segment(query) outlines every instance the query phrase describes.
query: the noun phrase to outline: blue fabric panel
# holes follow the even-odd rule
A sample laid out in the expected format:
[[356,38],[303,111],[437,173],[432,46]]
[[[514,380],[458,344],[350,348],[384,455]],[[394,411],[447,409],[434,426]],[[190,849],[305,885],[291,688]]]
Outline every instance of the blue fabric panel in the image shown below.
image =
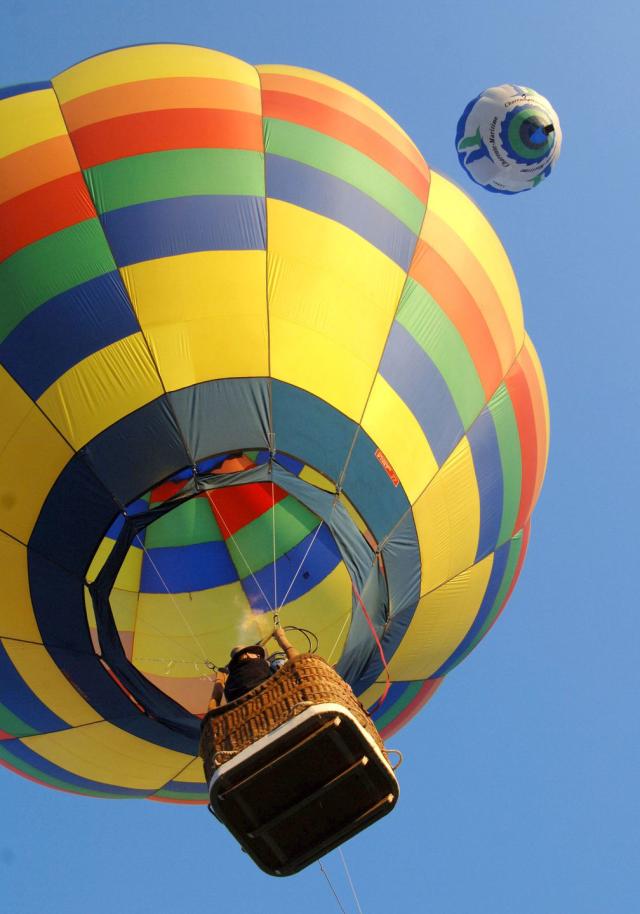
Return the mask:
[[83,450],[102,481],[122,504],[127,504],[147,491],[154,485],[171,476],[179,469],[192,466],[194,460],[185,448],[183,438],[166,395],[158,398],[118,421],[94,438]]
[[[70,790],[74,787],[83,788],[90,792],[99,791],[119,797],[144,798],[155,792],[128,788],[121,788],[86,779],[56,765],[34,751],[22,742],[16,740],[0,744],[2,748],[19,760],[31,766],[45,775],[55,778],[70,785]],[[16,768],[20,768],[20,764],[16,764]]]
[[291,457],[286,454],[281,453],[277,453],[275,459],[280,465],[296,476],[301,472],[304,467],[304,463]]
[[360,430],[350,458],[343,484],[345,493],[361,515],[378,542],[388,535],[395,525],[409,508],[409,503],[401,484],[395,486],[375,456],[377,446],[364,431]]
[[376,709],[371,715],[374,722],[380,718],[389,711],[398,700],[402,698],[408,687],[413,686],[414,682],[407,682],[401,681],[392,683],[390,687],[385,700],[383,704]]
[[495,551],[492,569],[486,591],[478,613],[471,627],[459,645],[452,654],[438,670],[433,673],[430,679],[438,678],[447,674],[463,657],[467,649],[479,632],[492,609],[502,583],[507,564],[511,541],[507,541]]
[[[129,516],[139,513],[147,511],[149,507],[146,500],[142,499],[137,499],[125,507]],[[105,535],[110,538],[116,540],[121,531],[125,520],[124,514],[120,513]]]
[[500,528],[503,506],[503,479],[501,459],[497,435],[493,418],[489,409],[485,407],[466,434],[470,444],[479,492],[480,504],[480,528],[478,545],[475,562],[489,554],[496,546]]
[[409,408],[424,432],[439,466],[446,460],[464,433],[463,425],[446,382],[430,358],[402,325],[394,321],[381,361],[379,372]]
[[[375,672],[381,665],[381,660],[376,642],[366,617],[354,593],[352,604],[352,615],[350,629],[340,658],[336,666],[337,673],[357,692],[361,692],[360,682],[375,680]],[[376,563],[369,567],[369,577],[359,589],[360,597],[379,639],[382,640],[387,616],[387,607],[385,603],[386,590],[384,586],[384,575]]]
[[406,272],[409,268],[416,244],[416,236],[395,216],[373,199],[352,185],[330,174],[291,159],[269,154],[266,158],[266,179],[267,197],[282,200],[314,212],[340,223],[358,234],[395,262]]
[[[0,643],[0,702],[11,712],[28,726],[39,732],[56,731],[66,729],[70,726],[50,710],[29,688],[15,668],[1,641]],[[19,733],[15,735],[26,735]]]
[[274,576],[273,563],[255,573],[255,579],[250,576],[243,579],[242,584],[250,604],[255,611],[266,612],[270,610],[260,590],[260,587],[272,607],[281,604],[296,572],[300,569],[284,604],[286,605],[310,591],[329,575],[341,561],[341,557],[331,533],[325,524],[323,524],[303,563],[303,558],[316,532],[311,533],[296,546],[276,561],[277,602],[274,593]]
[[322,400],[303,390],[275,379],[272,383],[272,410],[276,450],[292,454],[309,465],[319,470],[331,480],[338,481],[357,427],[354,422]]
[[[140,589],[141,593],[167,594],[167,587],[170,593],[185,593],[204,590],[230,583],[239,578],[223,541],[209,542],[177,547],[162,547],[149,550],[143,557]],[[134,539],[134,545],[139,545],[138,541]]]
[[[99,481],[95,474],[81,455],[76,455],[68,463],[49,492],[29,541],[29,551],[38,553],[74,573],[81,584],[85,574],[99,543],[119,512],[119,508],[115,500]],[[54,637],[58,629],[56,624],[53,629]]]
[[121,267],[148,260],[192,252],[216,250],[265,250],[265,202],[263,197],[230,196],[193,196],[154,201],[129,206],[100,215],[100,219],[117,265]]
[[4,87],[0,88],[0,100],[12,97],[19,95],[51,88],[52,86],[51,82],[47,81],[45,82],[40,82],[28,83]]
[[197,461],[215,454],[223,454],[236,451],[269,448],[269,403],[268,380],[261,378],[247,379],[231,379],[201,383],[169,394],[169,399],[190,450]]
[[0,345],[0,361],[34,401],[56,380],[70,368],[91,354],[119,340],[140,330],[118,272],[113,272],[95,278],[51,299],[25,317]]

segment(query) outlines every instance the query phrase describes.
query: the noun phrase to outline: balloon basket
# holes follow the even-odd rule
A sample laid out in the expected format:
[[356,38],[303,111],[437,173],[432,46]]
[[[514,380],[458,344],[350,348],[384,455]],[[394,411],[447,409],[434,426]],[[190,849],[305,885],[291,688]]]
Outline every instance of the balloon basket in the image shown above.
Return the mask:
[[379,734],[346,683],[323,661],[311,655],[300,655],[256,689],[227,706],[208,713],[203,722],[201,748],[209,790],[211,812],[228,828],[244,849],[265,872],[283,877],[297,872],[394,809],[399,793],[398,783]]

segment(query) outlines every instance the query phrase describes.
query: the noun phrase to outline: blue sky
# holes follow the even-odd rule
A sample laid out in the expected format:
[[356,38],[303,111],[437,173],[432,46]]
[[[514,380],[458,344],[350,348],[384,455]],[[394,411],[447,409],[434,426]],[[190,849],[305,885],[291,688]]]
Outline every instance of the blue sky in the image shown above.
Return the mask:
[[[520,283],[527,325],[545,368],[551,406],[552,434],[548,474],[534,518],[528,559],[510,604],[488,638],[450,677],[423,713],[391,741],[406,755],[400,774],[402,797],[395,812],[343,848],[364,911],[517,914],[628,912],[638,909],[640,737],[636,704],[640,693],[637,568],[639,329],[636,271],[638,184],[634,177],[638,127],[633,115],[640,15],[629,1],[595,7],[572,0],[513,6],[491,2],[304,2],[240,0],[236,3],[98,0],[91,3],[1,1],[0,85],[46,79],[84,57],[116,46],[157,40],[194,43],[223,50],[255,63],[290,63],[321,70],[354,85],[380,103],[408,131],[433,167],[451,176],[481,205],[507,247]],[[130,912],[300,910],[308,914],[339,909],[317,865],[289,880],[270,879],[254,867],[233,841],[201,808],[81,799],[41,788],[0,769],[0,898],[9,914]],[[467,100],[484,88],[504,81],[533,86],[550,98],[560,116],[564,134],[563,154],[552,178],[532,193],[506,198],[486,193],[464,178],[452,146],[456,122]],[[357,911],[337,852],[323,862],[347,912]]]

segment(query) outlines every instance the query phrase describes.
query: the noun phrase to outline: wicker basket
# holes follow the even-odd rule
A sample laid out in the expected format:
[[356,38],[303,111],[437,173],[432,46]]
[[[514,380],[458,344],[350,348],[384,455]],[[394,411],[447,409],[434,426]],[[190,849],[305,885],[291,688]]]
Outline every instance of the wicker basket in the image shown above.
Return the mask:
[[384,744],[375,726],[351,689],[330,665],[319,657],[309,654],[301,654],[286,663],[275,674],[245,695],[222,707],[208,712],[202,722],[200,749],[208,784],[218,767],[310,705],[329,703],[337,703],[349,710],[383,752]]

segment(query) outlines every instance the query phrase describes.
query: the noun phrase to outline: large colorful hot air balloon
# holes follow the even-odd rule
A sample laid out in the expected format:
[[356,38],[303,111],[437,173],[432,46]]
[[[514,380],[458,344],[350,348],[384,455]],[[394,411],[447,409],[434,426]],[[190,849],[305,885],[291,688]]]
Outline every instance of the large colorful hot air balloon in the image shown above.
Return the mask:
[[512,194],[532,189],[550,174],[560,154],[562,137],[558,116],[548,100],[532,89],[510,84],[506,84],[485,90],[467,105],[458,123],[456,137],[456,148],[460,163],[473,181],[490,191],[505,194]]
[[82,794],[189,802],[207,801],[197,736],[211,686],[211,665],[225,663],[232,645],[265,636],[278,608],[282,622],[310,630],[367,707],[373,707],[386,685],[383,662],[357,598],[361,598],[381,641],[392,685],[374,718],[385,736],[410,719],[492,626],[518,578],[547,457],[548,411],[541,368],[524,326],[518,289],[507,256],[489,224],[466,194],[428,167],[408,136],[371,100],[328,76],[290,66],[253,66],[216,51],[176,45],[151,45],[117,50],[83,61],[52,80],[0,90],[0,557],[3,581],[0,616],[0,761],[42,784]]

